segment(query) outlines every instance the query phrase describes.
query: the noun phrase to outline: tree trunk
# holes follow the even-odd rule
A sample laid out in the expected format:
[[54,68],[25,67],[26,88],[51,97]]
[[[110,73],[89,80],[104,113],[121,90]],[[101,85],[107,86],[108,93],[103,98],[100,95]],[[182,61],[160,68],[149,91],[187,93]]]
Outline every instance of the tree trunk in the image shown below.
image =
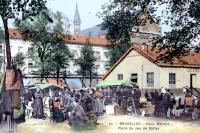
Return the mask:
[[85,77],[85,71],[83,69],[82,76],[82,87],[86,87],[84,83]]
[[10,45],[9,34],[8,23],[8,19],[4,17],[2,17],[2,19],[4,27],[5,38],[6,50],[7,64],[7,68],[9,68],[10,70],[11,66],[11,54]]
[[90,88],[92,84],[92,70],[90,70],[90,86],[89,84]]
[[60,68],[58,67],[56,68],[57,72],[56,70],[57,82],[58,86],[59,84],[59,78]]
[[41,78],[40,82],[42,83],[44,76],[44,62],[40,62],[42,63],[42,65]]

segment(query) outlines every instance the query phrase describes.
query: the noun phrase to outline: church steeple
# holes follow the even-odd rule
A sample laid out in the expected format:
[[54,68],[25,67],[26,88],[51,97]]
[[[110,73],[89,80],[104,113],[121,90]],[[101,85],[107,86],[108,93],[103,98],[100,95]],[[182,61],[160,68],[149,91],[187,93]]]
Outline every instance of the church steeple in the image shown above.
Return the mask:
[[74,18],[74,34],[77,35],[78,35],[81,29],[80,27],[81,25],[81,19],[79,14],[78,5],[76,2],[76,6]]

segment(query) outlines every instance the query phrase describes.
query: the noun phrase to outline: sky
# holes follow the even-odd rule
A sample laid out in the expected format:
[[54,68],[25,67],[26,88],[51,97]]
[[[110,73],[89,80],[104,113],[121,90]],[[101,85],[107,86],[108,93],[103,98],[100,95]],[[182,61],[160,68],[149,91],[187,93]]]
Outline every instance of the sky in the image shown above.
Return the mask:
[[[81,29],[83,30],[99,24],[102,22],[102,18],[98,18],[96,15],[97,13],[102,11],[101,8],[103,4],[108,3],[109,3],[110,0],[46,0],[48,1],[47,5],[51,10],[55,12],[56,11],[60,11],[62,12],[73,22],[75,12],[76,2],[78,5],[79,11],[82,23],[81,24]],[[169,26],[165,25],[161,25],[162,29],[162,33],[168,31],[172,30],[171,29]],[[158,14],[160,14],[160,12],[165,7],[163,6],[164,7],[160,7],[160,11],[159,11],[158,10]]]
[[[97,13],[102,11],[101,9],[102,5],[109,2],[109,0],[47,0],[47,6],[50,10],[54,12],[59,11],[60,11],[73,22],[75,12],[76,4],[77,2],[82,23],[81,24],[81,30],[83,30],[90,27],[100,24],[102,22],[102,18],[98,18],[97,15]],[[170,28],[168,26],[164,25],[162,25],[162,32],[167,31],[169,31]],[[9,27],[13,27],[12,21],[9,23]],[[0,25],[2,25],[1,23],[0,21]]]
[[[108,0],[47,0],[47,6],[50,10],[54,12],[59,11],[60,11],[73,22],[74,18],[75,11],[76,5],[77,2],[78,6],[79,12],[81,19],[82,23],[81,24],[81,28],[82,30],[99,24],[102,22],[102,18],[98,18],[96,15],[97,13],[101,11],[101,6],[105,3],[110,1]],[[9,23],[9,27],[14,27],[13,25],[13,21],[10,21]],[[2,25],[2,23],[0,20],[0,25]]]
[[101,23],[102,21],[102,19],[96,16],[97,12],[101,11],[101,6],[105,3],[110,1],[108,0],[46,0],[48,1],[47,6],[48,7],[53,11],[60,11],[64,13],[71,21],[73,21],[75,12],[76,2],[77,2],[80,15],[82,23],[81,24],[81,29],[85,29],[96,25]]

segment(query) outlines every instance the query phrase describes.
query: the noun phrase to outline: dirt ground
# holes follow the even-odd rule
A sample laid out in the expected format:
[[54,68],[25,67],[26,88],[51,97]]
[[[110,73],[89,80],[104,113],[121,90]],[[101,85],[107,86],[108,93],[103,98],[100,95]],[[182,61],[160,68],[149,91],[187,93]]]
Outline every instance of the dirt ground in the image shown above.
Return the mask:
[[148,133],[196,133],[200,133],[200,121],[186,122],[187,121],[174,120],[170,120],[162,118],[143,117],[137,116],[130,116],[118,115],[120,116],[112,115],[107,115],[99,118],[97,128],[96,130],[80,131],[75,131],[68,125],[67,121],[59,124],[53,123],[48,120],[29,119],[24,123],[18,125],[17,128],[17,133],[74,133],[78,132],[83,133]]

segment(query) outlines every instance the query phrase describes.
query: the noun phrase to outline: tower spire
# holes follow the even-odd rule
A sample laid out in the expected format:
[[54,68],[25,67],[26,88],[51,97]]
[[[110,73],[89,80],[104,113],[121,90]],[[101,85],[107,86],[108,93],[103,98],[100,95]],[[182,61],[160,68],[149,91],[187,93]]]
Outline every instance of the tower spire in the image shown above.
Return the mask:
[[77,35],[78,35],[80,31],[81,21],[81,20],[78,8],[78,4],[76,2],[76,6],[74,18],[74,34]]

